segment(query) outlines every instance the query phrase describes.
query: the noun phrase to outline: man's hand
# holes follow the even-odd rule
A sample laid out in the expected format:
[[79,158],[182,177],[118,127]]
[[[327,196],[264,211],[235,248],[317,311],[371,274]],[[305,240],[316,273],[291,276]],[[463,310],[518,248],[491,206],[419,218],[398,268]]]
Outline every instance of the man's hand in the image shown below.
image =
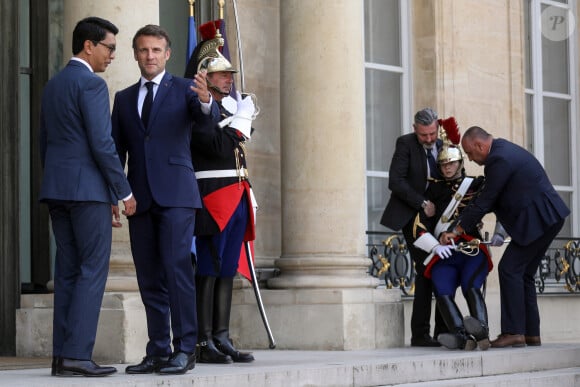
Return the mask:
[[117,228],[122,227],[122,225],[120,221],[119,208],[117,205],[112,205],[112,227]]
[[199,100],[204,103],[209,103],[211,99],[211,96],[207,86],[206,74],[207,70],[202,70],[194,75],[193,83],[189,88],[194,91],[198,96]]
[[427,200],[424,203],[423,210],[427,217],[431,217],[435,215],[436,206],[431,201]]
[[453,232],[443,232],[440,234],[439,241],[440,243],[444,245],[446,245],[452,243],[457,235]]
[[135,212],[137,203],[133,195],[128,199],[123,201],[124,205],[124,209],[122,212],[126,217],[133,215]]

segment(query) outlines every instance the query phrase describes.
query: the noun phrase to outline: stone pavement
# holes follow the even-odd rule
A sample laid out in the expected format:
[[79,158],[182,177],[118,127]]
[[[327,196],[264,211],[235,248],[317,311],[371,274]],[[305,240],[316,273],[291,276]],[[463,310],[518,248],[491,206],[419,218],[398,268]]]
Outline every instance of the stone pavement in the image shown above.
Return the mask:
[[[493,349],[486,351],[452,351],[441,348],[413,348],[409,347],[379,350],[353,351],[309,351],[263,350],[254,351],[256,362],[248,364],[214,365],[198,364],[194,370],[180,376],[140,375],[128,375],[123,372],[126,365],[116,365],[119,371],[116,375],[103,378],[69,377],[51,377],[49,368],[17,369],[0,371],[0,386],[23,386],[30,387],[109,386],[113,387],[130,386],[148,387],[153,386],[198,386],[205,387],[216,386],[239,387],[282,386],[397,386],[415,387],[424,386],[507,386],[511,387],[528,386],[580,386],[580,344],[565,344],[551,343],[536,347]],[[48,367],[48,359],[40,359],[41,367]]]

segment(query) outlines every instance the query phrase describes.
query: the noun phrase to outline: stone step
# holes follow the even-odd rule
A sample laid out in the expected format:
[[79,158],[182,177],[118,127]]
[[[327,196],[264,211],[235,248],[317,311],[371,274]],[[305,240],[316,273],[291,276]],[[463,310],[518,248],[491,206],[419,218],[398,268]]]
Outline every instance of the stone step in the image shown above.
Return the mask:
[[580,385],[580,367],[573,368],[559,369],[543,371],[519,373],[504,375],[485,376],[473,378],[466,378],[450,380],[434,381],[429,381],[417,383],[409,383],[392,385],[391,383],[380,387],[479,387],[503,387],[507,386],[512,387],[543,387],[547,386],[560,387],[576,387]]
[[[256,362],[248,364],[217,365],[199,364],[191,371],[184,375],[174,376],[148,375],[128,375],[124,373],[125,365],[116,365],[119,372],[112,376],[104,378],[64,377],[50,377],[48,368],[0,371],[0,386],[55,387],[82,386],[86,387],[99,386],[137,386],[141,387],[166,386],[228,387],[311,386],[437,386],[539,386],[574,386],[569,381],[580,380],[580,343],[568,344],[549,343],[538,347],[491,349],[487,351],[452,351],[441,348],[415,348],[409,347],[379,350],[353,351],[309,351],[259,350],[254,352]],[[558,382],[549,382],[551,376]],[[514,383],[504,383],[513,379]]]

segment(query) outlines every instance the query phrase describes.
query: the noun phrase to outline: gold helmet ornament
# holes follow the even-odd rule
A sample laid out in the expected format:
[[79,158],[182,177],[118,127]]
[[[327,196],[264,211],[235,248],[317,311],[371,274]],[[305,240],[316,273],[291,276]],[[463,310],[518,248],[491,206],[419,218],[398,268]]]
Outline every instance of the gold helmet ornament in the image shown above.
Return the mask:
[[201,69],[206,70],[208,74],[223,71],[236,73],[237,71],[228,60],[220,51],[224,45],[225,41],[219,31],[221,20],[215,20],[202,24],[199,28],[202,41],[196,46],[188,62],[184,77],[192,79]]
[[438,154],[437,161],[439,165],[440,165],[455,161],[460,161],[460,169],[463,168],[463,155],[459,146],[460,136],[458,125],[454,117],[450,117],[446,119],[439,119],[438,122],[440,126],[439,136],[443,142],[443,144]]
[[219,31],[221,20],[216,20],[202,24],[199,28],[202,39],[202,41],[199,45],[199,50],[196,49],[194,53],[197,64],[196,69],[198,72],[204,68],[208,73],[220,72],[222,71],[236,73],[238,72],[232,65],[229,60],[224,57],[220,50],[224,45],[224,40]]

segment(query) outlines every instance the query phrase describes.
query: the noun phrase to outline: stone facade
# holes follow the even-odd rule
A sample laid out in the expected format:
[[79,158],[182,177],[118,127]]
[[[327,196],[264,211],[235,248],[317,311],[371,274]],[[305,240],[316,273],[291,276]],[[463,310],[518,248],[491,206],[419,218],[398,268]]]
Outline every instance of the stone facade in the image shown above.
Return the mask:
[[[256,248],[257,267],[277,267],[281,274],[263,283],[262,296],[279,349],[322,349],[345,350],[396,347],[408,343],[410,300],[402,301],[398,290],[376,289],[378,281],[366,274],[365,221],[365,104],[362,3],[350,0],[325,1],[319,0],[238,0],[243,41],[246,89],[256,94],[262,112],[254,124],[256,131],[248,148],[250,173],[259,206]],[[525,139],[523,37],[522,1],[509,0],[469,1],[449,0],[414,0],[411,4],[412,24],[413,110],[432,105],[442,117],[455,116],[463,130],[475,124],[521,145]],[[126,226],[115,231],[111,268],[94,357],[121,362],[140,360],[147,340],[144,316],[136,286]],[[133,33],[144,24],[158,22],[158,0],[141,1],[137,10],[132,1],[64,0],[65,36],[70,36],[75,22],[91,13],[120,22],[116,60],[104,75],[112,95],[137,79],[138,73],[130,45]],[[50,354],[51,295],[43,296],[23,296],[22,307],[17,314],[19,356]],[[252,291],[245,282],[236,289],[232,314],[232,339],[243,348],[267,348],[268,344]],[[541,300],[544,339],[580,341],[569,323],[548,318],[558,310],[577,310],[578,299],[562,297]],[[494,270],[487,281],[492,335],[500,327],[497,276]],[[467,163],[468,174],[483,173],[472,163]],[[493,224],[493,216],[487,216],[486,230]],[[502,252],[494,248],[494,256],[500,257]]]

